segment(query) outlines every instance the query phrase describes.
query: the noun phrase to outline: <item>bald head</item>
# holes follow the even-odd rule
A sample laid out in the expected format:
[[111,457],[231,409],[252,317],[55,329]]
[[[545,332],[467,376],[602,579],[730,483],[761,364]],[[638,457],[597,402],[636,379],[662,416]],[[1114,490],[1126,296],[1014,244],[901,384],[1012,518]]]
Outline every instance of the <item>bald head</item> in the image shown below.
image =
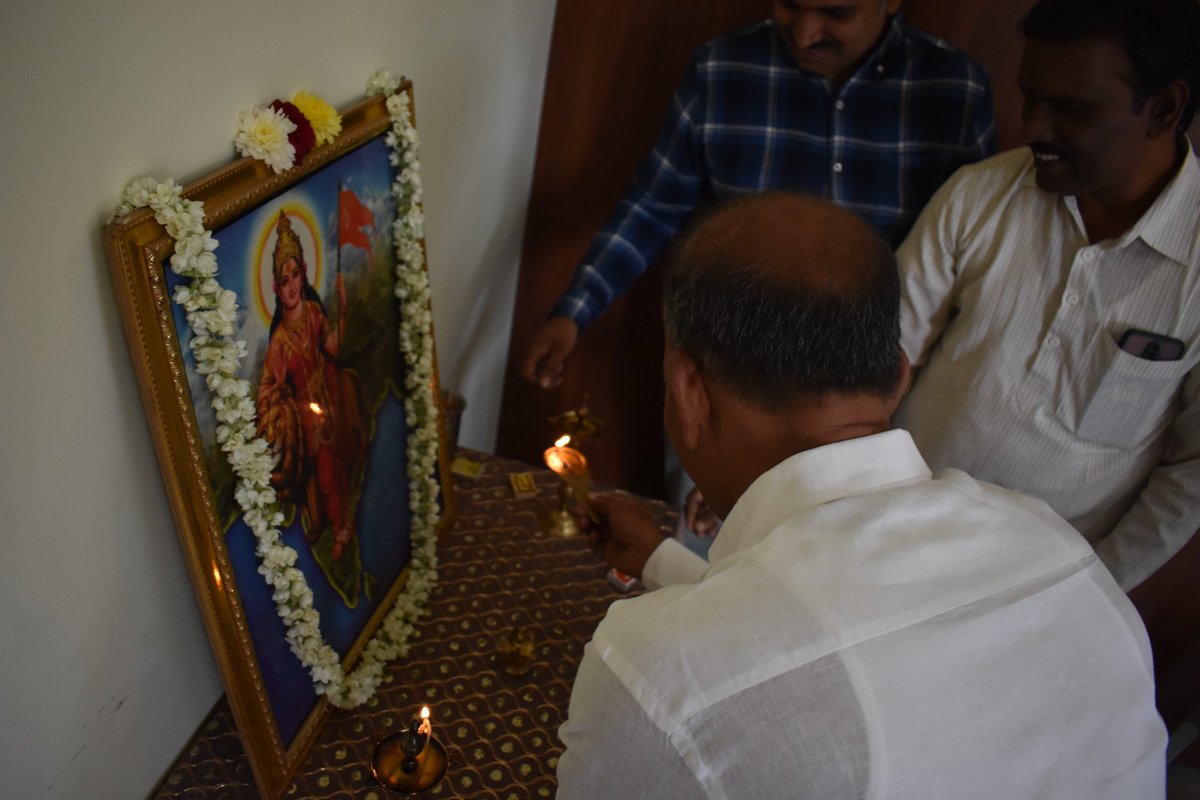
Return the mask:
[[665,325],[669,343],[688,354],[706,374],[736,394],[768,410],[780,410],[812,396],[833,393],[867,393],[888,396],[895,391],[900,372],[899,323],[899,284],[893,254],[879,235],[858,217],[824,200],[786,193],[766,193],[740,198],[703,218],[675,250],[664,286]]

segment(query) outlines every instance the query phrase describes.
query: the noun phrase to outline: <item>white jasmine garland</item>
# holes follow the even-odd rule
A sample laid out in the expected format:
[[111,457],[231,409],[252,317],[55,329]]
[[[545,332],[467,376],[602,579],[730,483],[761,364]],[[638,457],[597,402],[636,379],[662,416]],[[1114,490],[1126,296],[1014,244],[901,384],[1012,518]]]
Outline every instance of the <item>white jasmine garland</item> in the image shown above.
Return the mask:
[[392,95],[399,85],[399,81],[392,76],[385,70],[377,70],[369,79],[367,85],[367,95],[370,96],[378,94]]
[[[236,339],[237,294],[221,287],[217,275],[216,240],[205,227],[202,203],[181,198],[181,189],[173,180],[135,179],[124,189],[118,216],[147,205],[176,242],[170,268],[190,282],[177,286],[172,299],[184,309],[193,334],[189,343],[199,374],[204,375],[217,424],[216,439],[236,477],[234,496],[257,540],[258,571],[271,589],[291,650],[309,670],[316,691],[340,708],[353,708],[375,695],[385,662],[407,653],[408,640],[436,582],[436,531],[439,519],[437,412],[433,389],[433,346],[429,288],[425,267],[417,134],[410,114],[408,93],[393,94],[398,82],[385,72],[378,72],[368,83],[369,94],[385,93],[393,127],[385,138],[397,173],[392,190],[398,204],[393,231],[396,250],[396,294],[402,304],[398,343],[405,362],[405,408],[410,432],[406,444],[412,545],[407,583],[365,649],[355,671],[346,675],[336,652],[324,641],[319,628],[320,618],[304,574],[294,566],[298,553],[282,541],[279,530],[284,517],[270,479],[275,459],[267,442],[257,436],[255,407],[249,382],[237,376],[247,353],[246,342]],[[290,167],[293,156],[286,153],[289,120],[268,109],[243,110],[236,145],[241,153],[265,160],[278,172]]]

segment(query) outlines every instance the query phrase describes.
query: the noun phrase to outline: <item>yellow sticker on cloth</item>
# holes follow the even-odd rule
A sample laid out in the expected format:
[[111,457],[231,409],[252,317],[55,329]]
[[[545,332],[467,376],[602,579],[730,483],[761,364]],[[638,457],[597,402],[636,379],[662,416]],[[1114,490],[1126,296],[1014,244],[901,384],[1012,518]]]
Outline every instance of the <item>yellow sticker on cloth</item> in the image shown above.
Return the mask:
[[538,492],[538,488],[533,478],[533,474],[529,472],[509,474],[510,481],[513,491],[515,497],[520,498],[535,496]]
[[456,456],[451,463],[450,468],[453,473],[461,476],[473,479],[477,478],[484,466],[481,462],[474,461],[462,456]]

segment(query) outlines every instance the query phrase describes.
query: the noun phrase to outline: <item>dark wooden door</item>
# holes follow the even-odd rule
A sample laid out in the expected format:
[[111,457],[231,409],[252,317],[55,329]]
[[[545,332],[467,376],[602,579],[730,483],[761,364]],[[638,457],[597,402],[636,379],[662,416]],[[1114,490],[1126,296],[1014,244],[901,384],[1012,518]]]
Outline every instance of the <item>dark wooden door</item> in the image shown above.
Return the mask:
[[601,482],[657,496],[662,488],[660,269],[655,268],[586,331],[567,366],[562,387],[548,392],[527,385],[516,372],[524,345],[568,283],[571,272],[633,178],[638,165],[652,147],[674,89],[695,46],[722,32],[770,16],[769,0],[608,0],[601,2],[562,1],[557,7],[518,288],[497,450],[502,454],[536,463],[553,436],[547,417],[583,402],[606,424],[602,439],[587,450],[594,475]]

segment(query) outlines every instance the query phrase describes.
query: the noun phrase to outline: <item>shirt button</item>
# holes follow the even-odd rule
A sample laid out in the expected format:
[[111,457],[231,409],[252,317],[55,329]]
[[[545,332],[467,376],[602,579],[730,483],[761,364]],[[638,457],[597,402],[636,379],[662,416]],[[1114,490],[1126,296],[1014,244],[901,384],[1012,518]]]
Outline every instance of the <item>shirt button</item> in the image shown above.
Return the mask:
[[1089,249],[1085,249],[1082,253],[1082,257],[1084,261],[1089,262],[1095,258],[1095,254],[1093,250]]
[[835,109],[839,111],[843,110],[845,106],[844,101],[840,100],[835,101]]
[[883,73],[884,71],[884,66],[882,64],[875,66],[875,71],[878,73]]
[[1072,292],[1067,294],[1066,299],[1067,303],[1071,305],[1075,305],[1079,302],[1079,298],[1078,294]]
[[1059,345],[1059,338],[1052,335],[1047,338],[1046,343],[1047,347],[1053,349],[1057,349]]
[[841,173],[843,170],[843,166],[841,162],[835,162],[832,167],[833,171],[836,173]]

